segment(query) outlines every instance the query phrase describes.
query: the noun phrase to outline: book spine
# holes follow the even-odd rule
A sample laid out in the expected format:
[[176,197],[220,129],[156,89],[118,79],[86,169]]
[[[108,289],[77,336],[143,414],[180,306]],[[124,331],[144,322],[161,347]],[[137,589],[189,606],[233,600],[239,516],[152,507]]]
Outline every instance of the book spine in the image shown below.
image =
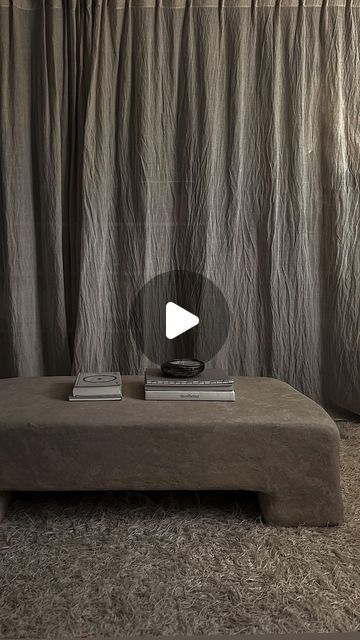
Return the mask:
[[145,380],[145,385],[157,388],[169,387],[173,388],[184,387],[193,387],[202,389],[205,386],[220,386],[218,387],[233,385],[233,379],[219,380],[205,380],[201,381],[191,380],[172,381],[166,380]]
[[96,389],[87,387],[80,387],[76,388],[74,387],[73,391],[73,395],[78,397],[93,396],[99,396],[103,395],[105,396],[114,395],[118,396],[120,394],[121,396],[121,387],[111,387],[113,388],[105,387],[101,387]]
[[121,395],[113,396],[89,396],[77,397],[73,395],[69,395],[68,400],[71,401],[118,401],[122,400],[122,396]]
[[199,393],[208,392],[229,392],[234,390],[232,384],[220,386],[208,385],[204,385],[191,387],[187,386],[175,386],[177,387],[169,386],[158,386],[145,384],[145,390],[150,392],[153,391],[157,391],[162,393],[177,392],[201,392]]
[[145,389],[145,400],[156,400],[171,401],[175,400],[186,401],[199,401],[203,400],[210,401],[235,401],[235,391],[190,391],[170,390],[172,391],[149,390]]

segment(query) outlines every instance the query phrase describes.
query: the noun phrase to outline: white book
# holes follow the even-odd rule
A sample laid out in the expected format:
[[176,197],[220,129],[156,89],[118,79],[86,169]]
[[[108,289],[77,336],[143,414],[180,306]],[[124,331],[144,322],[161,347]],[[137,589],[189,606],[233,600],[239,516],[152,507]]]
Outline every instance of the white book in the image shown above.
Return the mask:
[[151,389],[151,390],[145,389],[145,400],[178,401],[235,401],[235,391],[209,391],[199,390],[191,391],[172,390],[168,391]]
[[122,396],[120,395],[116,396],[116,395],[107,396],[103,395],[97,396],[91,396],[77,397],[73,395],[69,395],[68,400],[71,401],[76,401],[80,402],[89,401],[118,401],[122,400]]
[[80,372],[77,376],[73,390],[73,396],[81,398],[91,396],[122,396],[122,384],[120,372],[102,372],[98,373],[90,372]]

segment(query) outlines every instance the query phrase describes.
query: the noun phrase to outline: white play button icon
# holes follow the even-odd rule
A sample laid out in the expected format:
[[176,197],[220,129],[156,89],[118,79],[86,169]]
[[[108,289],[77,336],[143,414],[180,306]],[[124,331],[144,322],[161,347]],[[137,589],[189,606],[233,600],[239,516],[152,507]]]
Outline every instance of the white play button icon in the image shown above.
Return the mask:
[[168,302],[166,305],[166,337],[171,340],[199,324],[199,317],[189,312],[185,309],[172,302]]
[[220,289],[209,279],[196,272],[184,270],[172,270],[153,277],[139,289],[130,307],[128,324],[139,353],[143,353],[150,362],[160,365],[172,359],[196,359],[206,362],[211,361],[221,348],[228,336],[231,316],[229,307]]

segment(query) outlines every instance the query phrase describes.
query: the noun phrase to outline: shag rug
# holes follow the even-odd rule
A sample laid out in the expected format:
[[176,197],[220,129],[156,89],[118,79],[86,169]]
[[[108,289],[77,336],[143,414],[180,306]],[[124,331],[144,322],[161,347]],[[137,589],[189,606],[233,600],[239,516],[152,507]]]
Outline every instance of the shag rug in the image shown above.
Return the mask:
[[7,518],[0,528],[0,638],[90,638],[123,635],[189,635],[276,632],[324,632],[360,630],[360,424],[340,424],[342,439],[342,479],[346,524],[337,528],[273,528],[262,523],[254,495],[229,492],[193,493],[153,493],[19,494],[10,507]]

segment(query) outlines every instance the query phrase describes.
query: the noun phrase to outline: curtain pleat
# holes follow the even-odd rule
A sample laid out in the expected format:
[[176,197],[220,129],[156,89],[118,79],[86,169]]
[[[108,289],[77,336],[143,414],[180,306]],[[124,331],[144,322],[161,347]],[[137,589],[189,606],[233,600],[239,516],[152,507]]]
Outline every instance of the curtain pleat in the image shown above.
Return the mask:
[[210,278],[224,293],[233,315],[228,340],[212,362],[236,374],[273,376],[286,381],[315,399],[360,412],[360,136],[360,0],[174,0],[0,0],[0,113],[1,349],[0,372],[2,376],[69,373],[82,369],[139,372],[148,364],[133,342],[129,324],[129,309],[138,289],[151,277],[172,269],[191,269]]

